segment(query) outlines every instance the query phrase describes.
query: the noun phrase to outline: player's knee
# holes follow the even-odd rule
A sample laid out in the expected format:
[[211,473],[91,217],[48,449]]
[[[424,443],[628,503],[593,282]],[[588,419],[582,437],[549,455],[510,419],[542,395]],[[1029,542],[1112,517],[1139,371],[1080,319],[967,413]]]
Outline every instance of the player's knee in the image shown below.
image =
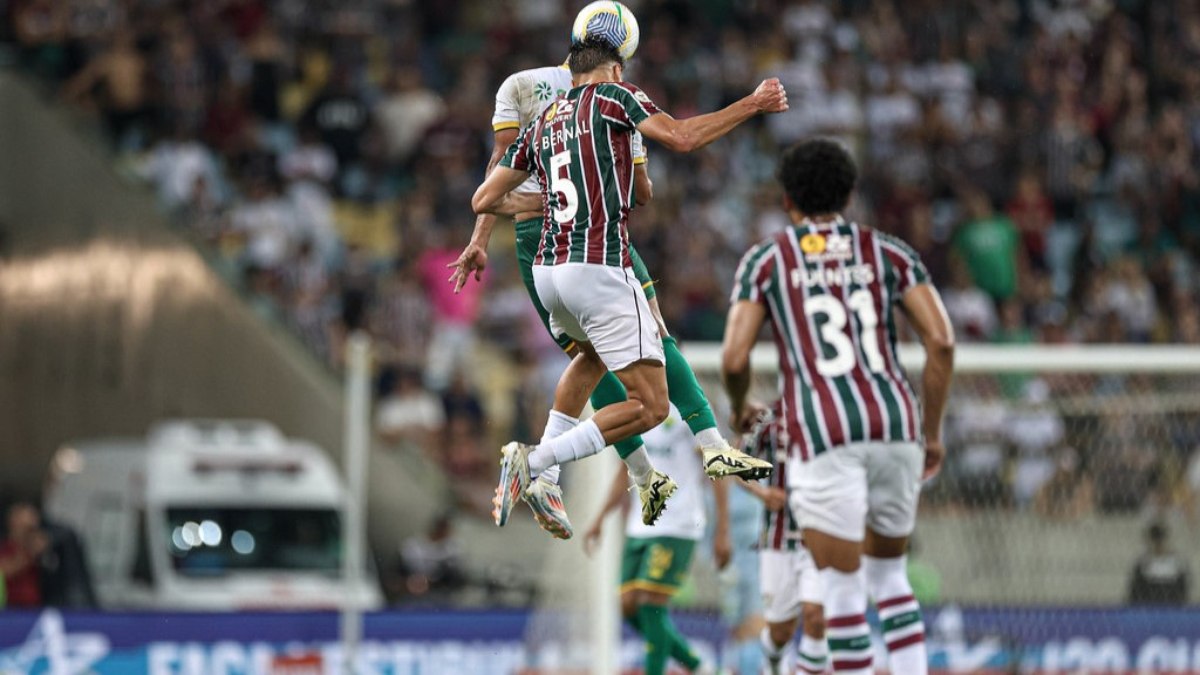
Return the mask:
[[632,618],[637,614],[638,601],[638,592],[626,592],[621,595],[621,609],[623,617],[627,618]]
[[768,625],[768,632],[770,639],[774,645],[779,646],[785,645],[791,640],[795,627],[795,621],[788,621],[780,623],[772,623]]
[[802,610],[802,615],[803,629],[805,634],[811,637],[819,638],[824,637],[826,629],[826,621],[822,606],[811,603],[804,603]]

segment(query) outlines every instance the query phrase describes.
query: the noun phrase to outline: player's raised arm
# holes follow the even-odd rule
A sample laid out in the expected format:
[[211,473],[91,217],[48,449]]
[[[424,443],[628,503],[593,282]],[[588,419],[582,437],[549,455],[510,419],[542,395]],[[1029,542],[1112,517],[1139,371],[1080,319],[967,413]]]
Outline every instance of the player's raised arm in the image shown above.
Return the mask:
[[923,401],[923,433],[925,438],[926,454],[924,479],[932,478],[939,471],[945,455],[945,449],[941,439],[941,426],[952,377],[955,339],[951,323],[938,293],[931,284],[923,283],[912,287],[902,296],[901,305],[924,346],[926,353],[926,361],[923,372],[921,392]]
[[759,114],[784,112],[788,109],[787,92],[776,77],[763,81],[753,93],[719,111],[679,120],[661,111],[652,115],[637,125],[637,129],[644,135],[677,152],[690,152],[703,147],[723,136],[742,123]]

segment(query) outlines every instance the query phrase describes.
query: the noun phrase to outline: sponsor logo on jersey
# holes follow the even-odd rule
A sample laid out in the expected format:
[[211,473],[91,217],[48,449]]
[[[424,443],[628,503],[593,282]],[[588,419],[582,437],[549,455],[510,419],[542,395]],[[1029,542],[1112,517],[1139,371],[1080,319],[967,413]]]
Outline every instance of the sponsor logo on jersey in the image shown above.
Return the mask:
[[643,91],[639,90],[634,93],[634,99],[644,104],[650,104],[651,102],[649,96]]
[[853,241],[851,237],[834,233],[827,235],[823,235],[815,233],[809,233],[800,239],[800,247],[806,260],[812,262],[839,261],[849,260],[853,258]]
[[550,99],[552,95],[552,91],[550,86],[547,82],[539,81],[535,86],[535,94],[540,101],[546,101]]

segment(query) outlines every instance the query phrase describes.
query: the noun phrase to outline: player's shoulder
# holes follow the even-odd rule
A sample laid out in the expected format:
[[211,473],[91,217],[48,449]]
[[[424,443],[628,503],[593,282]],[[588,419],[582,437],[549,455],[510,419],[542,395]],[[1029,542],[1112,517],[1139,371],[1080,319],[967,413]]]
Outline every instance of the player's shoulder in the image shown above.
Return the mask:
[[919,259],[919,255],[911,245],[899,236],[881,230],[858,225],[862,230],[869,233],[880,241],[880,245],[894,254],[898,254],[911,259]]
[[509,75],[501,84],[500,90],[512,89],[524,85],[531,87],[540,82],[558,84],[562,81],[570,82],[570,72],[562,66],[543,66],[517,71]]

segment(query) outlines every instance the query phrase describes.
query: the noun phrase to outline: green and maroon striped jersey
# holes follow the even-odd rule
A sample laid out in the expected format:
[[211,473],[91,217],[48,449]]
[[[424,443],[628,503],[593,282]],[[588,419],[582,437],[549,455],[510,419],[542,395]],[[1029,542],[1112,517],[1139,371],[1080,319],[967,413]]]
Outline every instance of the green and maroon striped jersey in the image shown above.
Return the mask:
[[631,84],[614,82],[578,86],[551,104],[511,145],[500,165],[535,174],[542,189],[544,211],[543,232],[534,264],[584,263],[622,267],[630,267],[627,222],[633,203],[633,178],[632,135],[637,125],[660,111],[643,91]]
[[[782,415],[782,400],[778,400],[764,420],[756,424],[744,446],[744,452],[774,464],[773,472],[766,482],[769,487],[788,490],[788,478],[787,469],[793,448],[783,441],[786,434],[784,427],[785,419]],[[759,550],[777,550],[794,551],[803,546],[802,531],[791,509],[786,503],[780,510],[763,509],[763,527],[760,535]]]
[[771,322],[780,360],[780,382],[784,441],[805,460],[834,447],[866,441],[920,441],[920,406],[896,355],[893,307],[910,288],[928,282],[928,275],[917,254],[898,238],[841,219],[820,225],[808,221],[787,229],[751,248],[742,259],[736,277],[731,301],[763,302]]

